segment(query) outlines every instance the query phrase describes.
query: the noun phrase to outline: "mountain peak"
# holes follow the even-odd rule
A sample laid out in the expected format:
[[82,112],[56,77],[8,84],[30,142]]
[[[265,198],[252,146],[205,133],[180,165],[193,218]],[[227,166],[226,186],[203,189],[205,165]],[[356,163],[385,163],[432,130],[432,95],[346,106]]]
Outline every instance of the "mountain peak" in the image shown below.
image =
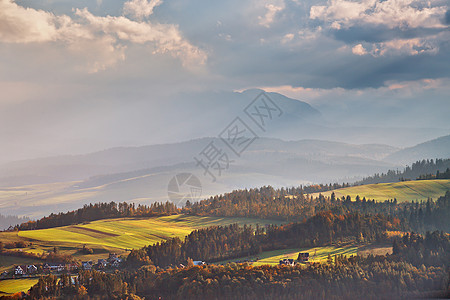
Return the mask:
[[318,110],[306,102],[296,99],[290,98],[282,94],[275,92],[267,92],[261,89],[256,88],[252,88],[243,91],[240,93],[248,98],[253,99],[257,97],[260,93],[265,92],[270,98],[273,101],[279,106],[285,115],[285,118],[290,119],[292,118],[305,120],[314,117],[320,116],[321,114]]

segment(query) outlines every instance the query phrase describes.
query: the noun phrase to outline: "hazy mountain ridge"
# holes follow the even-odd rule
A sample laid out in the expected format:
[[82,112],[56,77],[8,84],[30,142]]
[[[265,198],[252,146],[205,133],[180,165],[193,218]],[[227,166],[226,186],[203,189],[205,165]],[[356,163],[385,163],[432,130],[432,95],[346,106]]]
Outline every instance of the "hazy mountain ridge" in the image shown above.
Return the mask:
[[418,160],[426,159],[443,158],[450,158],[450,135],[447,135],[428,141],[419,144],[415,146],[402,149],[389,155],[385,159],[385,161],[392,162],[397,162],[401,164],[410,164]]
[[[138,170],[174,165],[183,163],[194,162],[193,158],[211,141],[222,142],[217,138],[203,138],[179,143],[160,145],[153,145],[137,147],[119,147],[83,155],[60,156],[52,158],[37,159],[6,164],[0,170],[0,186],[9,186],[31,184],[48,183],[60,181],[81,180],[94,176],[130,172]],[[286,142],[278,139],[268,138],[258,138],[247,150],[255,153],[260,151],[285,153],[286,157],[292,154],[319,161],[330,156],[344,156],[359,157],[370,160],[378,159],[394,152],[397,148],[385,145],[354,145],[336,142],[313,140],[291,141]]]
[[[173,176],[182,172],[193,173],[202,181],[203,197],[226,192],[235,189],[269,185],[281,187],[312,183],[351,182],[373,174],[404,167],[405,163],[394,155],[406,159],[408,150],[380,143],[379,140],[401,137],[396,130],[389,128],[361,127],[343,128],[325,121],[320,112],[305,102],[289,98],[277,93],[267,93],[274,103],[280,107],[282,115],[269,123],[266,132],[259,130],[245,114],[244,110],[261,91],[255,89],[239,93],[221,92],[204,94],[192,103],[184,98],[174,99],[160,112],[160,116],[171,116],[164,121],[167,126],[160,131],[191,132],[186,136],[191,136],[193,131],[207,137],[191,139],[183,142],[165,143],[134,147],[117,147],[80,155],[66,155],[13,162],[0,166],[0,201],[0,213],[39,216],[57,210],[72,209],[89,202],[129,201],[144,203],[167,200],[167,184]],[[235,156],[217,136],[236,116],[242,117],[256,132],[259,137],[245,151],[240,158]],[[211,141],[228,153],[231,163],[214,182],[194,160]],[[447,142],[430,142],[412,148],[420,158],[444,158],[449,156]],[[426,135],[428,130],[404,129],[400,132],[414,135],[416,139]],[[170,120],[184,120],[186,127]],[[361,139],[370,143],[358,143]],[[437,141],[445,140],[449,137],[443,137]],[[437,143],[439,147],[428,146]],[[332,141],[322,138],[329,137]]]
[[[147,203],[167,200],[167,184],[174,175],[183,172],[193,173],[202,181],[203,197],[226,192],[234,189],[267,185],[280,186],[294,186],[311,182],[329,182],[340,178],[366,175],[392,168],[392,164],[373,159],[394,152],[396,148],[384,145],[354,145],[335,142],[311,140],[295,141],[283,141],[278,139],[258,138],[239,158],[231,156],[232,163],[213,184],[210,177],[205,176],[201,167],[195,165],[194,157],[210,142],[221,143],[218,138],[204,138],[174,144],[137,147],[116,148],[84,155],[74,156],[58,157],[53,162],[51,158],[40,160],[32,160],[30,170],[39,166],[41,175],[46,173],[60,183],[52,183],[0,188],[0,212],[14,213],[22,215],[39,216],[56,211],[71,209],[90,202],[131,201],[138,203]],[[63,180],[63,178],[75,178],[79,176],[77,164],[95,166],[93,162],[99,162],[98,167],[89,169],[85,174],[93,174],[74,180]],[[121,170],[125,172],[100,173],[105,170]],[[21,161],[17,170],[22,171],[26,162]],[[58,174],[63,170],[64,176]],[[13,164],[8,165],[12,170]]]

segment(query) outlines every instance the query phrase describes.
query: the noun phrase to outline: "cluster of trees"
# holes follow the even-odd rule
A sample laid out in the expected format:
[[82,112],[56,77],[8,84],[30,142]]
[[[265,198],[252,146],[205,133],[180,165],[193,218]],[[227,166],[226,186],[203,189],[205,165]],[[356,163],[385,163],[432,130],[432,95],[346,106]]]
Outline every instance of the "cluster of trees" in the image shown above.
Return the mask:
[[34,299],[53,299],[57,298],[62,299],[141,299],[137,297],[134,298],[127,293],[127,283],[122,280],[121,275],[115,274],[108,274],[103,272],[93,271],[85,271],[81,270],[76,277],[64,274],[59,277],[53,275],[41,276],[36,284],[29,290],[29,298]]
[[100,203],[85,205],[80,209],[63,213],[53,214],[35,221],[30,221],[16,226],[15,229],[22,230],[42,229],[77,224],[102,219],[124,217],[146,217],[168,215],[179,213],[179,209],[172,202],[158,203],[153,203],[149,206],[140,204],[137,206],[133,203],[128,203],[124,202],[120,203],[111,202],[109,203]]
[[29,219],[25,217],[21,217],[8,215],[5,216],[5,215],[0,214],[0,230],[4,230],[15,227],[14,226],[14,225],[23,223],[29,221]]
[[5,249],[23,248],[25,248],[29,245],[27,243],[23,241],[7,242],[3,243],[5,242],[0,241],[0,252],[4,250]]
[[357,196],[353,201],[350,196],[337,198],[333,192],[329,198],[320,194],[315,198],[304,194],[302,189],[298,188],[284,189],[278,189],[268,186],[262,188],[238,190],[225,194],[212,197],[193,204],[189,203],[183,208],[182,213],[204,216],[251,217],[255,218],[283,220],[293,222],[302,221],[315,215],[320,212],[330,211],[334,214],[348,214],[354,212],[373,215],[380,214],[399,218],[403,226],[402,230],[412,230],[422,232],[434,230],[443,230],[450,233],[450,191],[436,201],[429,199],[427,201],[398,203],[396,199],[387,200],[383,202],[378,202]]
[[[417,161],[410,166],[412,167],[408,166],[402,171],[396,170],[390,170],[386,173],[376,174],[372,176],[367,177],[360,181],[356,181],[354,185],[359,185],[379,183],[396,182],[400,181],[418,179],[426,174],[435,174],[439,172],[446,172],[450,167],[450,159],[434,159],[426,160]],[[438,179],[446,179],[440,177]],[[432,179],[431,176],[427,179]],[[448,179],[449,177],[445,178]]]
[[76,258],[70,255],[63,254],[58,252],[56,247],[50,252],[44,252],[40,253],[24,251],[11,250],[3,248],[4,249],[0,249],[0,255],[3,256],[18,257],[30,259],[37,259],[45,262],[58,263],[74,263],[77,261]]
[[251,226],[246,225],[242,227],[236,224],[232,224],[227,226],[214,226],[203,229],[193,231],[182,241],[178,238],[173,238],[154,245],[147,246],[138,250],[132,250],[127,259],[126,264],[132,266],[147,264],[153,264],[162,267],[184,263],[189,259],[200,260],[214,261],[254,254],[261,251],[260,242],[258,238],[263,231],[258,225],[256,232]]
[[269,226],[265,235],[261,235],[263,249],[276,249],[296,247],[303,247],[327,245],[337,241],[343,241],[349,238],[362,242],[383,241],[387,239],[386,230],[402,230],[404,226],[398,218],[389,216],[379,215],[366,215],[355,212],[343,215],[336,215],[330,212],[321,212],[304,222],[292,223],[280,226]]
[[175,238],[131,252],[127,260],[128,266],[134,266],[148,264],[153,264],[160,267],[185,263],[189,258],[211,262],[256,254],[262,251],[295,247],[318,246],[340,241],[351,239],[362,241],[386,240],[385,230],[401,230],[401,224],[398,218],[379,215],[364,215],[357,213],[342,215],[336,215],[330,212],[322,212],[303,222],[289,224],[281,226],[271,225],[266,228],[247,226],[240,227],[236,224],[225,226],[215,226],[194,231],[185,237],[185,241]]
[[399,211],[398,215],[402,215],[408,222],[410,230],[422,232],[437,230],[441,230],[448,233],[450,232],[450,191],[447,191],[445,195],[440,197],[435,201],[429,199],[425,202],[413,202],[405,207],[401,213]]
[[[143,267],[132,271],[123,271],[111,274],[94,271],[80,271],[77,277],[61,276],[60,280],[52,275],[40,278],[38,283],[30,289],[29,295],[30,299],[142,299],[201,299],[363,299],[444,298],[450,296],[449,273],[449,260],[445,261],[440,247],[448,247],[448,236],[437,233],[427,233],[429,237],[411,236],[402,239],[401,249],[394,255],[365,257],[355,256],[340,256],[330,260],[327,264],[313,264],[306,266],[260,266],[256,267],[246,264],[209,265],[161,269],[152,265]],[[423,246],[442,260],[429,265],[420,258],[426,252],[414,251]]]
[[422,180],[439,179],[450,179],[450,168],[446,168],[445,172],[436,171],[436,174],[428,174],[422,175],[417,178],[418,180]]
[[393,243],[393,254],[403,260],[413,263],[414,265],[439,266],[443,266],[450,267],[450,235],[439,231],[435,231],[433,232],[426,232],[425,236],[413,232],[405,234],[402,238],[396,238]]
[[316,200],[311,197],[305,195],[302,187],[274,189],[271,185],[259,188],[236,190],[230,193],[212,197],[193,204],[189,203],[183,208],[182,213],[204,216],[222,216],[245,217],[250,217],[296,221],[302,220],[315,214],[314,206],[317,204],[321,205],[325,200],[323,197]]
[[[296,194],[299,194],[299,190],[300,191],[307,194],[323,192],[342,188],[350,187],[352,185],[348,183],[341,183],[343,184],[335,183],[330,183],[328,184],[316,184],[304,186],[301,185],[301,186],[297,188]],[[290,191],[289,187],[287,190]]]

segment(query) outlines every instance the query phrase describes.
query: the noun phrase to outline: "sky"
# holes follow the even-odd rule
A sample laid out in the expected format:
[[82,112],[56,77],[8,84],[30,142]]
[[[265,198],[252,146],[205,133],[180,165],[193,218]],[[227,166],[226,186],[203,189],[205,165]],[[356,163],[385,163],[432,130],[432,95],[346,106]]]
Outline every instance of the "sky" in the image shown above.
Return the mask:
[[[67,1],[63,0],[0,0],[0,117],[1,161],[69,153],[82,153],[117,146],[141,145],[171,141],[171,133],[161,129],[161,124],[171,120],[171,116],[158,114],[159,108],[172,98],[185,93],[190,94],[223,91],[240,91],[250,88],[260,88],[305,101],[327,114],[360,122],[367,118],[361,111],[378,111],[380,121],[387,116],[382,112],[403,109],[409,113],[401,116],[400,120],[412,119],[408,126],[450,128],[447,118],[450,112],[450,6],[448,0],[423,1],[395,0],[266,1],[154,0],[107,1],[99,0]],[[390,119],[397,118],[394,112]]]

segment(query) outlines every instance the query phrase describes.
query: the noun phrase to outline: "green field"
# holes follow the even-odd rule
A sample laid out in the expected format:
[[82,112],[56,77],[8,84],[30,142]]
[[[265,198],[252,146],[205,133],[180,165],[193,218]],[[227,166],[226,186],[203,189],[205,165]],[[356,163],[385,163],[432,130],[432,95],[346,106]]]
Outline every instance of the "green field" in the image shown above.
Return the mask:
[[[52,251],[55,246],[61,253],[71,255],[78,259],[83,260],[95,259],[107,257],[109,251],[127,255],[127,251],[139,248],[174,237],[178,237],[182,239],[193,230],[215,225],[226,225],[236,223],[241,225],[248,224],[280,224],[280,221],[245,218],[211,217],[207,217],[180,215],[149,218],[125,218],[100,220],[82,224],[46,229],[15,232],[0,232],[0,241],[6,242],[19,241],[33,242],[32,246],[19,251],[39,253]],[[26,260],[10,257],[0,256],[0,269],[7,269],[15,264],[33,262],[33,260]],[[78,252],[84,245],[95,250],[93,255],[85,255]]]
[[0,296],[3,294],[11,294],[23,291],[27,291],[29,290],[31,286],[35,285],[38,281],[38,279],[13,279],[11,280],[4,280],[0,281]]
[[279,264],[279,261],[283,259],[292,259],[296,260],[299,252],[310,252],[310,257],[309,262],[326,262],[329,254],[334,258],[334,255],[345,255],[348,257],[352,255],[368,255],[369,253],[376,254],[381,254],[392,253],[392,247],[384,245],[380,246],[360,245],[349,244],[342,246],[336,246],[334,245],[321,247],[307,248],[300,248],[286,249],[270,251],[266,251],[254,256],[244,257],[237,259],[229,260],[218,262],[220,264],[236,261],[253,261],[252,265],[256,266],[265,265],[275,265]]
[[89,247],[98,248],[116,248],[121,250],[141,248],[141,247],[174,237],[185,238],[192,230],[214,225],[226,225],[234,223],[242,224],[265,224],[280,223],[276,221],[255,219],[210,217],[188,216],[182,215],[173,215],[164,217],[152,218],[125,218],[94,221],[87,224],[66,226],[62,227],[38,230],[20,231],[17,236],[30,240],[46,242],[52,245],[71,245],[79,247],[85,244]]
[[[366,197],[366,199],[374,199],[377,201],[383,201],[396,198],[399,202],[423,200],[427,200],[430,197],[436,200],[439,197],[444,195],[450,188],[450,180],[446,179],[439,180],[431,180],[409,181],[389,183],[372,184],[339,189],[321,193],[325,196],[330,196],[334,191],[336,197],[340,197],[350,195],[353,201],[358,194],[361,198]],[[316,196],[320,193],[315,193],[314,196]]]

